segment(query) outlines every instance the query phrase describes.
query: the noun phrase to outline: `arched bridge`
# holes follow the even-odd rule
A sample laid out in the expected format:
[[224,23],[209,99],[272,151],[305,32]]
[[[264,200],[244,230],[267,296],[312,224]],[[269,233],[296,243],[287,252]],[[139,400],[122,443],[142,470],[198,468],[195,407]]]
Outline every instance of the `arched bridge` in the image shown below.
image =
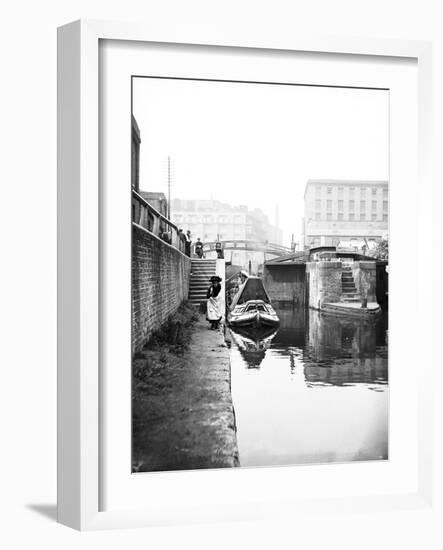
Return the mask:
[[281,245],[270,243],[266,241],[240,240],[219,240],[221,241],[205,242],[203,246],[203,252],[206,253],[217,250],[217,244],[220,243],[222,250],[238,250],[256,252],[263,252],[267,254],[278,256],[289,254],[293,251],[289,248]]

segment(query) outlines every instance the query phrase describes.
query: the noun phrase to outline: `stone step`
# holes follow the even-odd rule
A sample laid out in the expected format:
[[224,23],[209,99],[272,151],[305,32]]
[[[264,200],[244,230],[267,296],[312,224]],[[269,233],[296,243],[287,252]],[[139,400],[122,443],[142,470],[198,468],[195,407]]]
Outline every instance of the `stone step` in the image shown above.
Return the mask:
[[189,294],[202,294],[206,295],[207,289],[208,288],[192,288],[189,290]]

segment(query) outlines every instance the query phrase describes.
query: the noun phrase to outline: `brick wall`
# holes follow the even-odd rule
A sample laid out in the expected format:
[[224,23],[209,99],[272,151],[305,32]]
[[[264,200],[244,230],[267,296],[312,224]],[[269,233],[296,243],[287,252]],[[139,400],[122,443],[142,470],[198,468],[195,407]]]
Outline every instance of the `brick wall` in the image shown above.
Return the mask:
[[339,302],[341,299],[342,290],[341,275],[342,271],[341,262],[328,261],[320,261],[318,262],[310,262],[306,264],[306,271],[308,280],[309,296],[309,307],[316,309],[320,309],[325,302]]
[[[320,309],[324,303],[338,302],[342,302],[342,283],[341,278],[342,270],[342,266],[341,262],[329,261],[320,261],[306,263],[306,275],[309,298],[309,307],[316,309]],[[369,302],[376,302],[376,263],[372,261],[352,262],[352,270],[357,294],[362,298],[367,298]]]
[[357,291],[362,298],[367,298],[368,302],[376,302],[376,261],[361,261],[352,263],[352,268],[354,280]]
[[141,349],[151,336],[178,308],[182,302],[188,295],[191,260],[186,256],[151,233],[139,226],[133,224],[132,259],[132,353]]

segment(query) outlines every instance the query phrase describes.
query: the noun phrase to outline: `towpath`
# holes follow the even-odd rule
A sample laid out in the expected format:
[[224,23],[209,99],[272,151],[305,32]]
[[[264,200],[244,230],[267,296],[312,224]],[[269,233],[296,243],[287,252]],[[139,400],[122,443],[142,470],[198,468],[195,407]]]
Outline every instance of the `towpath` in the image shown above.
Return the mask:
[[[239,466],[234,413],[230,388],[230,366],[229,353],[221,330],[210,331],[202,313],[198,320],[192,325],[189,343],[182,356],[166,352],[157,362],[158,367],[149,369],[143,392],[138,394],[134,407],[136,422],[133,449],[133,471],[155,471],[230,467]],[[150,352],[146,350],[137,361],[145,361],[152,364]]]

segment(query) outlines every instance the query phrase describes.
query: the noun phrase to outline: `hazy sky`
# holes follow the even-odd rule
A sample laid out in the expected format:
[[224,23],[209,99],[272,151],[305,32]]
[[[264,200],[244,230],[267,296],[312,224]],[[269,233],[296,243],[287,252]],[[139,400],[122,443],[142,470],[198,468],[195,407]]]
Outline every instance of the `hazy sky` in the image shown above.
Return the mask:
[[217,199],[234,205],[245,204],[263,209],[273,224],[278,203],[284,244],[289,245],[292,232],[300,239],[304,191],[307,180],[315,178],[388,179],[388,118],[389,96],[387,91],[326,88],[299,86],[165,80],[138,78],[134,80],[133,109],[141,132],[140,187],[144,190],[167,192],[167,156],[172,157],[172,198],[197,199]]

